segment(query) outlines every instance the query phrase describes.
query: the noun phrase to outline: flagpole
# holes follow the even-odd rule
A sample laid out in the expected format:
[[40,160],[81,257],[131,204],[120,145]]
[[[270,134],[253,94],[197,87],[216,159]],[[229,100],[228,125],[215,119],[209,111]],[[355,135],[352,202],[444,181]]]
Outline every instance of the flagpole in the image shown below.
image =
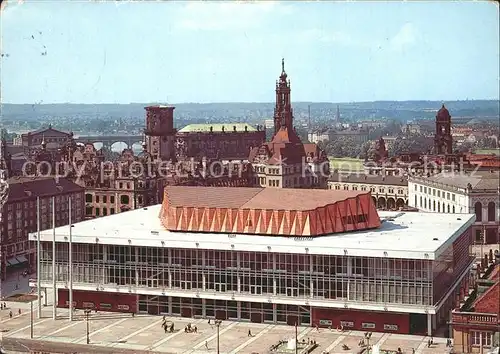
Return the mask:
[[52,198],[52,219],[53,233],[52,256],[52,269],[53,291],[53,319],[55,320],[57,317],[57,300],[56,277],[56,220],[55,195]]
[[295,322],[295,354],[298,354],[298,331],[297,322]]
[[40,259],[41,255],[40,230],[41,226],[40,225],[40,197],[37,197],[37,252],[36,256],[37,262],[37,286],[38,308],[38,318],[42,318],[42,312],[41,291],[41,264]]
[[72,321],[73,319],[73,278],[72,245],[72,210],[71,195],[70,195],[68,200],[69,216],[69,250],[68,248],[69,256],[69,312],[69,320]]

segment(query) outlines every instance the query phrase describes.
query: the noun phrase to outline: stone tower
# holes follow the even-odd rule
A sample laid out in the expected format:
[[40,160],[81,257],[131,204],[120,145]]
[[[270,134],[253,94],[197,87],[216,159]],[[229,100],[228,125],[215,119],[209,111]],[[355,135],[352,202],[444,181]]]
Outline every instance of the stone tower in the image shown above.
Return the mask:
[[146,150],[151,154],[153,160],[171,160],[174,156],[174,142],[175,134],[173,114],[175,107],[169,106],[150,106],[145,107],[146,113],[146,128],[144,129]]
[[434,150],[435,154],[439,155],[452,154],[452,146],[451,123],[451,117],[449,112],[443,104],[441,109],[437,112],[436,119],[436,128],[434,142]]
[[274,137],[282,130],[288,138],[289,142],[300,143],[300,140],[295,131],[293,124],[293,113],[290,94],[291,95],[290,80],[287,80],[287,75],[284,68],[284,59],[282,59],[282,71],[279,78],[276,83],[276,102],[274,112]]

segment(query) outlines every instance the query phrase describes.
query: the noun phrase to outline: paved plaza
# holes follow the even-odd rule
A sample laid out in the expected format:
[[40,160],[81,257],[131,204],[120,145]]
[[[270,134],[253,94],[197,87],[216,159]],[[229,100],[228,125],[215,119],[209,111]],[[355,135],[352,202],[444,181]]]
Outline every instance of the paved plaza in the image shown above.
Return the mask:
[[[175,317],[166,318],[175,324],[174,333],[165,333],[161,325],[162,316],[137,315],[97,312],[90,315],[89,326],[90,345],[103,347],[103,352],[147,352],[188,354],[203,353],[216,353],[217,337],[217,328],[205,319],[194,319]],[[281,340],[294,338],[295,330],[293,326],[263,324],[223,321],[219,329],[220,354],[253,353],[270,353],[269,348]],[[86,345],[86,323],[83,311],[77,310],[71,323],[68,318],[68,310],[58,309],[59,316],[58,320],[52,320],[52,307],[44,307],[42,313],[44,318],[38,319],[35,305],[34,318],[34,340],[68,345]],[[358,341],[363,337],[363,332],[351,331],[340,332],[333,330],[298,327],[298,340],[314,340],[320,345],[312,353],[359,353]],[[404,353],[412,353],[413,348],[417,354],[447,353],[449,349],[445,347],[446,338],[434,338],[434,346],[427,348],[428,337],[378,333],[373,333],[371,344],[379,344],[383,350],[396,350],[400,347]],[[26,341],[30,338],[30,305],[25,303],[9,302],[7,310],[2,310],[0,324],[4,340],[15,339]],[[197,333],[185,333],[184,327],[189,323],[198,327]],[[348,345],[351,350],[342,350],[342,344]],[[14,313],[13,317],[8,316],[10,311]]]

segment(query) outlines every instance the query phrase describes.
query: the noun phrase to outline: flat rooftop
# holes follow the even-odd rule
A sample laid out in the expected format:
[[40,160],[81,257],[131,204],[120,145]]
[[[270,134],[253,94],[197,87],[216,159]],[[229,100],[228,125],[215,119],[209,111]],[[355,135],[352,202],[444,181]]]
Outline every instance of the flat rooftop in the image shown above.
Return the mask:
[[358,191],[332,190],[322,189],[256,188],[209,187],[167,186],[165,189],[165,195],[170,207],[195,207],[218,208],[247,209],[284,210],[300,211],[311,210],[361,195],[370,192]]
[[[455,240],[474,223],[476,217],[472,214],[448,214],[409,212],[378,212],[382,222],[381,228],[355,232],[339,233],[314,238],[247,235],[243,234],[179,232],[166,230],[161,224],[159,216],[161,205],[154,206],[76,223],[72,228],[72,239],[74,243],[94,243],[120,245],[128,245],[158,247],[189,248],[264,252],[305,253],[307,248],[308,254],[342,255],[347,254],[353,256],[382,257],[420,259],[435,259]],[[70,226],[55,228],[56,242],[68,242]],[[51,242],[53,238],[53,229],[41,231],[41,241]],[[29,239],[36,240],[36,232],[30,234]]]
[[488,191],[495,192],[498,190],[500,181],[500,171],[474,171],[469,173],[462,172],[454,173],[446,172],[423,178],[421,177],[411,177],[410,180],[413,180],[419,183],[429,184],[429,182],[435,182],[447,186],[465,189],[470,184],[472,191],[476,190],[481,191],[487,190]]

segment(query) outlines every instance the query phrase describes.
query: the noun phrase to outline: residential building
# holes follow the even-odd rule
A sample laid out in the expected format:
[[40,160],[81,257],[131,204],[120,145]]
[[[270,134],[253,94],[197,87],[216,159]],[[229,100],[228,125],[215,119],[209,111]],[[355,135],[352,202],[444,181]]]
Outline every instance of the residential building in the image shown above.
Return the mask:
[[464,172],[445,172],[427,177],[410,176],[408,185],[409,189],[409,205],[425,212],[442,213],[474,213],[476,217],[472,230],[476,243],[496,244],[500,242],[499,234],[500,208],[500,171],[488,171]]
[[453,345],[453,349],[458,353],[498,353],[500,344],[500,257],[495,260],[489,260],[490,263],[482,277],[476,280],[474,288],[467,292],[464,303],[457,300],[456,308],[452,311],[451,318]]
[[25,267],[34,267],[36,260],[36,245],[28,240],[28,233],[37,231],[37,200],[40,200],[40,229],[44,230],[52,227],[52,201],[55,197],[55,226],[60,227],[69,223],[69,203],[67,199],[71,198],[72,206],[72,222],[81,222],[84,218],[84,189],[68,179],[55,179],[51,177],[13,177],[8,179],[9,187],[9,195],[6,205],[2,208],[1,243],[0,261],[2,278],[3,280],[12,268]]
[[52,288],[55,276],[59,307],[69,306],[69,267],[72,267],[73,300],[76,307],[100,310],[254,322],[293,324],[358,330],[433,335],[436,329],[447,322],[456,299],[468,285],[469,273],[474,261],[470,254],[472,214],[448,215],[396,212],[377,212],[369,192],[353,191],[251,188],[166,187],[163,204],[78,223],[72,229],[73,265],[68,263],[68,228],[56,228],[56,269],[52,269],[52,230],[41,232],[41,288]]

